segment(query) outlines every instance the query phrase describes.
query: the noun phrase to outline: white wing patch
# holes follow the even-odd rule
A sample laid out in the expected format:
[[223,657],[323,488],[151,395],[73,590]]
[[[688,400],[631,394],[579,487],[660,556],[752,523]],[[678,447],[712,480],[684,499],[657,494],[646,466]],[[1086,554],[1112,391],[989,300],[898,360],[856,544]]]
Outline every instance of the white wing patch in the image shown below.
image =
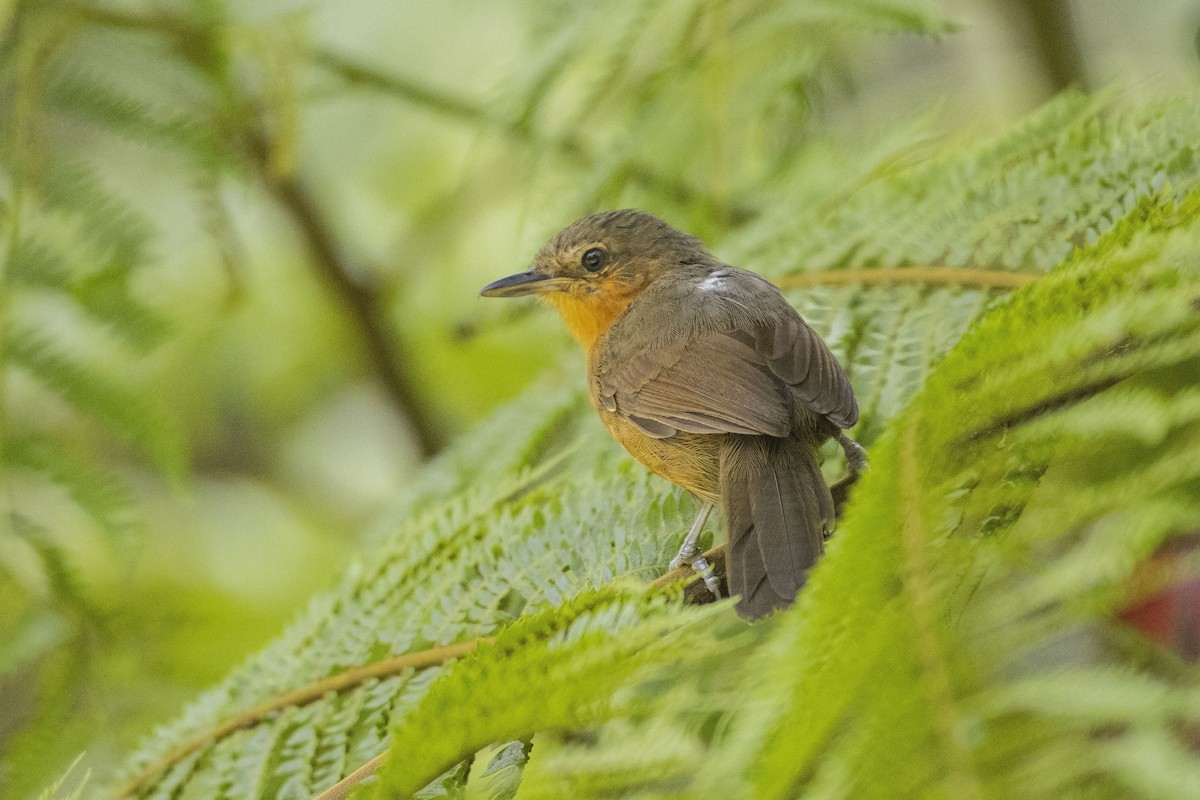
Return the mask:
[[721,291],[724,287],[724,279],[731,274],[726,270],[717,270],[706,277],[698,286],[699,290],[708,292]]

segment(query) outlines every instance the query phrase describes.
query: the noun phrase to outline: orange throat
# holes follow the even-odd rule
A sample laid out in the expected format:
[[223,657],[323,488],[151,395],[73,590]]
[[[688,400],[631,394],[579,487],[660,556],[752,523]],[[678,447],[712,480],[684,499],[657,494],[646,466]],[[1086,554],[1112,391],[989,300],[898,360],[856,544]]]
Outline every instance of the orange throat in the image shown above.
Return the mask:
[[565,292],[549,294],[545,296],[545,300],[557,309],[571,332],[587,352],[590,350],[598,339],[626,309],[636,296],[634,291],[606,292],[583,296]]

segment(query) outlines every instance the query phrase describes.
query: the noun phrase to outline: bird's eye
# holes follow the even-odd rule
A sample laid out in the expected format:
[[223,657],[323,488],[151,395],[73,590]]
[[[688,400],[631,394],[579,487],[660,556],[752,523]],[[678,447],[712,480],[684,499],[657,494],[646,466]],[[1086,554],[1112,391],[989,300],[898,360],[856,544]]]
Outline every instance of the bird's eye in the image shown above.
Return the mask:
[[605,252],[599,248],[591,248],[584,253],[581,259],[582,266],[587,270],[593,272],[597,271],[603,267],[607,260]]

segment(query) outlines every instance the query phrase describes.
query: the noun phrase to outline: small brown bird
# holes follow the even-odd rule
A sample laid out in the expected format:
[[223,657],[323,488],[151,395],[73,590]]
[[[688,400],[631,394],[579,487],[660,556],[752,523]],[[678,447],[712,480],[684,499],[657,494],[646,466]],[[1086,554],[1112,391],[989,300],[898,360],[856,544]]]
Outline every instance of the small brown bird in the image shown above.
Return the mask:
[[756,274],[719,262],[696,239],[647,214],[631,209],[590,215],[565,228],[539,251],[530,270],[495,281],[482,289],[484,297],[536,295],[556,308],[586,352],[590,398],[608,432],[647,468],[700,497],[702,509],[672,566],[689,563],[716,593],[718,584],[696,543],[713,504],[721,503],[728,533],[727,576],[731,592],[740,596],[738,612],[750,619],[791,604],[820,553],[834,517],[833,499],[819,469],[818,448],[832,436],[841,443],[853,471],[865,466],[865,451],[841,432],[857,422],[858,410],[850,382],[828,347],[770,282]]

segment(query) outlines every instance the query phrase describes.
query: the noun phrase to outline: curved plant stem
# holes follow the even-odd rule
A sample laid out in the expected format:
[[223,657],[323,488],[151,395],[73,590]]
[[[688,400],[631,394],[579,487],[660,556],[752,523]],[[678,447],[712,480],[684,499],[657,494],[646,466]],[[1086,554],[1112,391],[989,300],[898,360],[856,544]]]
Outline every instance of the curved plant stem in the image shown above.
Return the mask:
[[814,286],[835,285],[919,284],[963,286],[982,288],[1015,289],[1037,280],[1040,276],[1033,274],[1013,271],[931,267],[906,267],[900,268],[856,269],[815,271],[780,277],[774,281],[782,290]]
[[217,742],[240,730],[251,727],[266,718],[287,708],[311,703],[331,692],[337,693],[354,688],[370,680],[391,677],[409,670],[419,670],[442,665],[448,661],[459,658],[473,651],[482,643],[492,642],[491,636],[413,653],[395,656],[347,670],[317,681],[300,689],[277,696],[250,710],[229,719],[206,731],[202,732],[171,750],[106,795],[106,800],[119,800],[136,794],[177,763],[194,752]]
[[377,755],[365,763],[341,780],[315,797],[314,800],[344,800],[353,788],[367,778],[375,774],[384,762],[387,752],[385,751]]

